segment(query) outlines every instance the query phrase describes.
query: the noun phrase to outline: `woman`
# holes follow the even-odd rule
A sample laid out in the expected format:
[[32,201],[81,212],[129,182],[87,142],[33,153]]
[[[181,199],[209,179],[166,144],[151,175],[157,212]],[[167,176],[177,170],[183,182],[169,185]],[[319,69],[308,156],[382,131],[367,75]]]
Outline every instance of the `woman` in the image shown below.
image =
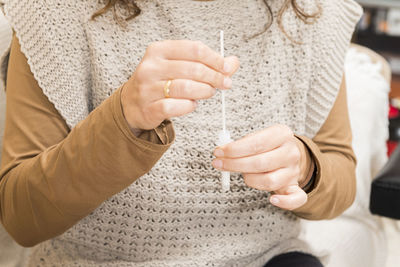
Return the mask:
[[[22,245],[34,247],[30,261],[30,265],[125,266],[285,266],[322,266],[299,239],[299,216],[309,219],[333,218],[348,207],[354,199],[354,159],[342,78],[344,57],[354,26],[360,15],[360,7],[351,0],[332,1],[208,1],[91,1],[22,1],[6,0],[4,10],[15,31],[8,67],[7,86],[7,113],[1,174],[1,220],[8,232]],[[230,89],[234,79],[234,89],[227,92],[228,127],[236,141],[215,149],[214,139],[220,127],[218,97],[213,97],[216,88]],[[219,29],[226,30],[226,51],[238,57],[223,58],[217,53]],[[219,184],[220,170],[234,172],[230,192],[222,192]]]

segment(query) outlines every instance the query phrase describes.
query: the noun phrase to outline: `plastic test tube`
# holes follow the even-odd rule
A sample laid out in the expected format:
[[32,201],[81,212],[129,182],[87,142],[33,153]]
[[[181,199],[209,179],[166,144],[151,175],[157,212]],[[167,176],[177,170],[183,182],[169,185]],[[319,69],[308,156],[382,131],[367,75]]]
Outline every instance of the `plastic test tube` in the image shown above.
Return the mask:
[[[226,121],[225,100],[225,90],[221,90],[221,96],[222,118],[222,131],[219,132],[218,137],[218,143],[217,141],[218,146],[222,146],[231,142],[233,141],[230,137],[230,133],[227,131],[226,126]],[[222,192],[226,192],[230,190],[230,172],[223,171],[221,174],[221,178]],[[224,57],[224,33],[221,29],[220,34],[220,52],[222,57]]]

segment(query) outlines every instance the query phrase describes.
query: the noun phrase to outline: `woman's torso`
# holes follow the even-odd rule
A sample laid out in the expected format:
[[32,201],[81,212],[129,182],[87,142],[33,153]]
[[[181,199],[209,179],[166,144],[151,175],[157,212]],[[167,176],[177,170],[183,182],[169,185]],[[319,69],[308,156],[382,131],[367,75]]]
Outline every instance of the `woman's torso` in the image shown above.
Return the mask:
[[[296,239],[299,232],[298,221],[290,212],[281,210],[269,204],[267,193],[248,188],[239,174],[231,174],[232,183],[230,192],[222,193],[219,181],[220,173],[211,167],[212,154],[221,124],[220,98],[218,94],[211,99],[199,102],[197,110],[191,114],[173,120],[177,137],[175,142],[148,174],[143,176],[129,187],[104,203],[96,210],[60,237],[42,244],[35,249],[33,261],[45,256],[78,262],[110,265],[114,262],[126,261],[127,266],[152,266],[241,265],[265,261],[275,254],[290,250],[305,250],[304,246]],[[93,21],[86,22],[84,27],[90,53],[91,92],[91,104],[95,108],[116,89],[128,79],[141,59],[149,43],[166,39],[183,39],[200,40],[217,51],[219,44],[219,30],[225,30],[225,55],[237,55],[241,62],[241,68],[235,76],[233,89],[227,92],[227,127],[234,139],[277,123],[286,124],[299,134],[305,134],[307,93],[310,86],[313,51],[309,44],[297,45],[288,40],[275,23],[264,33],[251,39],[245,38],[262,31],[270,18],[264,1],[221,0],[206,2],[167,0],[137,1],[142,10],[141,15],[129,22],[125,29],[113,21],[111,11]],[[285,19],[294,38],[313,39],[312,34],[303,23],[292,14]],[[86,16],[103,6],[84,1]],[[269,2],[275,16],[284,1],[274,0]]]

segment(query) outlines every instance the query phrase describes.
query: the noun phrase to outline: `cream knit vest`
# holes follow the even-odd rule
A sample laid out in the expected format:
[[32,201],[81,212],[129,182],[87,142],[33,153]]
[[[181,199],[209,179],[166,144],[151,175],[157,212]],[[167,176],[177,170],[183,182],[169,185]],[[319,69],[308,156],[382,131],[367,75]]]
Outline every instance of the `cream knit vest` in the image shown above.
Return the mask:
[[[323,15],[315,24],[307,25],[295,17],[292,9],[286,13],[283,22],[288,33],[303,44],[297,45],[290,42],[276,24],[276,15],[284,0],[269,0],[275,17],[275,22],[268,31],[248,41],[244,37],[261,32],[268,19],[268,13],[263,0],[218,0],[207,2],[184,0],[136,0],[142,10],[142,14],[128,23],[125,29],[113,21],[111,11],[91,22],[91,14],[103,5],[95,0],[3,0],[6,14],[17,34],[32,71],[44,92],[71,128],[129,78],[150,42],[166,39],[183,39],[200,40],[217,51],[220,29],[225,30],[226,54],[240,56],[241,68],[234,78],[234,89],[227,93],[227,125],[234,139],[277,123],[289,125],[297,134],[313,137],[324,122],[333,104],[342,78],[344,57],[352,32],[361,12],[360,8],[353,0],[322,0]],[[267,202],[267,193],[246,187],[240,175],[233,175],[231,191],[222,194],[219,181],[220,173],[210,166],[216,135],[221,126],[219,95],[211,99],[200,102],[197,110],[191,114],[174,120],[177,140],[148,174],[143,176],[129,187],[102,204],[98,209],[60,236],[37,246],[32,251],[31,266],[248,266],[261,266],[276,254],[291,251],[307,251],[307,246],[298,240],[299,228],[298,219],[291,213],[274,207]],[[301,4],[311,11],[315,8],[315,0],[303,0]]]

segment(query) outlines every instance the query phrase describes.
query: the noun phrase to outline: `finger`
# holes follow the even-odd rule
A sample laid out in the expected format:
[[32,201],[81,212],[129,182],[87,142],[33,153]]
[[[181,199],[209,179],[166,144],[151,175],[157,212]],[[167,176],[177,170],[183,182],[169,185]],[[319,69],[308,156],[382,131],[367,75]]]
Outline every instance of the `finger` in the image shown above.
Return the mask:
[[229,64],[230,67],[231,65],[231,70],[228,74],[228,76],[231,76],[239,69],[240,65],[239,59],[235,56],[225,57],[225,64]]
[[234,69],[234,65],[231,66],[229,61],[225,61],[223,57],[220,54],[201,42],[197,41],[185,40],[168,40],[154,43],[150,46],[149,50],[155,50],[155,53],[166,59],[171,60],[177,60],[198,62],[203,64],[221,73],[226,74],[230,73]]
[[250,173],[262,173],[269,172],[291,165],[293,160],[291,157],[287,157],[289,151],[288,146],[283,146],[268,152],[247,157],[237,158],[216,158],[213,162],[214,167],[220,170],[233,172]]
[[191,100],[181,99],[165,98],[155,102],[151,104],[148,111],[151,116],[155,116],[159,120],[163,120],[169,118],[182,116],[189,113],[194,111],[197,106],[196,102]]
[[271,204],[272,204],[280,208],[288,210],[293,210],[298,208],[304,205],[307,201],[307,194],[297,185],[292,185],[283,190],[282,194],[276,194],[271,196],[270,199]]
[[215,156],[229,158],[239,158],[249,156],[266,152],[270,151],[278,147],[284,143],[288,139],[293,137],[293,133],[287,126],[281,125],[275,125],[265,129],[248,135],[243,138],[220,147],[218,147],[214,153]]
[[177,79],[186,79],[208,84],[214,88],[227,89],[231,88],[232,84],[232,81],[230,77],[222,75],[222,74],[200,63],[185,61],[178,61],[168,60],[161,63],[161,68],[163,69],[160,74],[162,80]]
[[282,168],[275,171],[270,172],[266,173],[247,173],[242,175],[247,186],[260,190],[271,192],[280,189],[289,184],[291,180],[295,179],[296,175],[291,168]]
[[[184,99],[196,100],[207,99],[215,95],[216,89],[208,84],[204,83],[197,82],[192,80],[177,79],[171,81],[169,95],[171,98]],[[158,92],[159,94],[158,99],[165,97],[164,92],[164,87],[167,81],[160,81],[156,87],[159,88]]]

